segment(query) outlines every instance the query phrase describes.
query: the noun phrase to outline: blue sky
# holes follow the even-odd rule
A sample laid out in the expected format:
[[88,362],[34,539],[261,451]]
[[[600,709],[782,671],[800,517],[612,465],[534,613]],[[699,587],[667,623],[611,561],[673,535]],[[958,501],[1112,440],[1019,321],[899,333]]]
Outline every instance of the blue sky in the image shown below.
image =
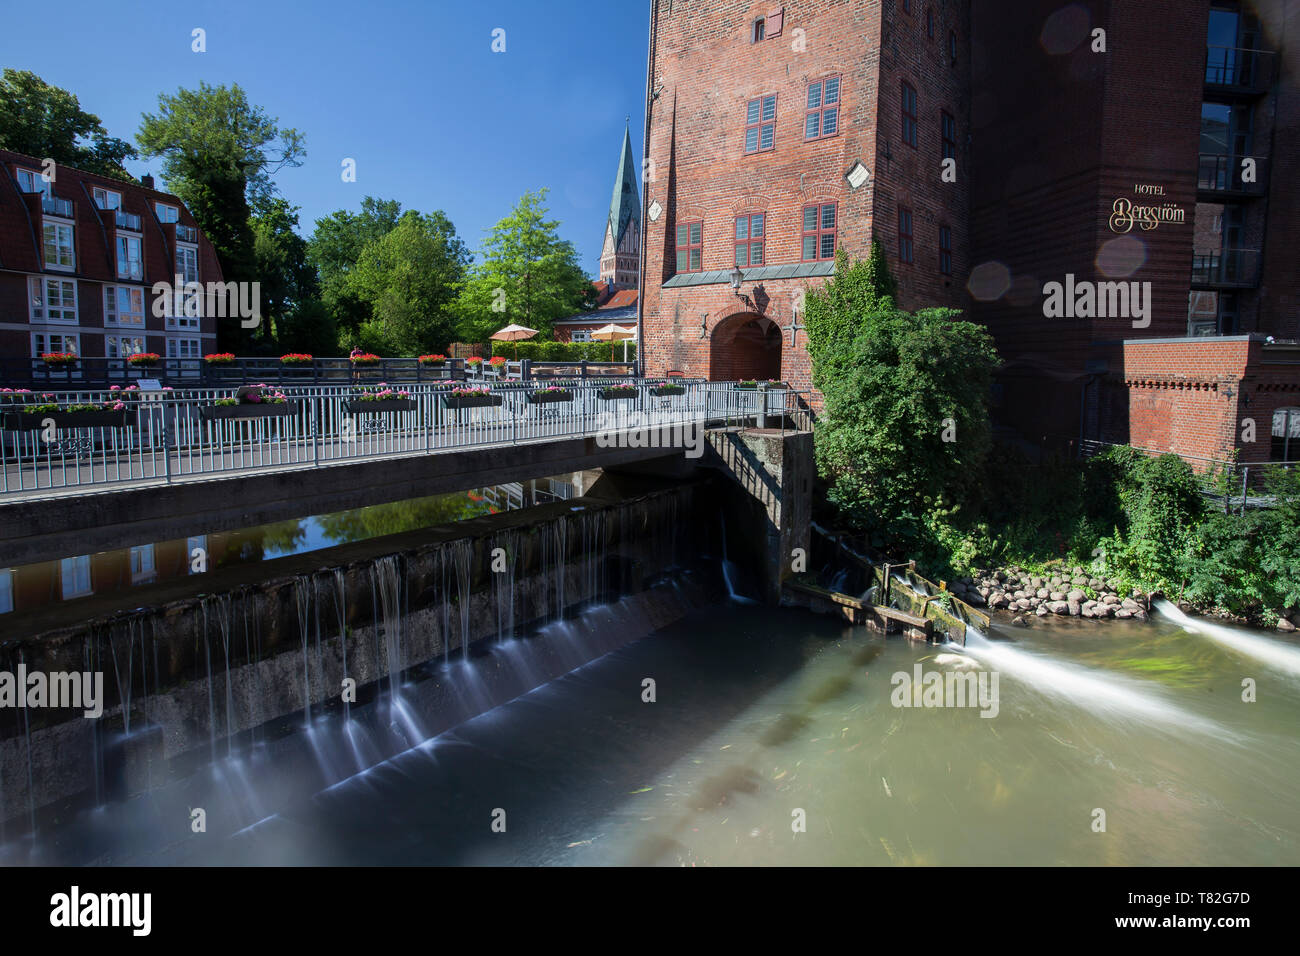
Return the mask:
[[[356,209],[365,194],[399,200],[404,208],[443,209],[476,252],[489,226],[505,215],[524,191],[549,185],[548,203],[564,237],[576,244],[583,267],[595,276],[626,115],[632,115],[633,154],[640,156],[647,43],[647,5],[639,0],[365,0],[199,0],[186,4],[66,0],[53,9],[41,4],[7,4],[0,36],[0,66],[30,70],[77,95],[84,109],[99,116],[111,135],[134,141],[142,112],[156,111],[158,93],[210,84],[241,84],[254,104],[306,136],[305,165],[278,173],[280,192],[300,209],[302,232],[309,235],[316,219],[340,208]],[[341,163],[346,156],[357,160],[357,183],[341,182]],[[191,30],[206,29],[207,53],[191,52]],[[128,163],[131,173],[160,172],[161,161]],[[505,29],[506,52],[492,53],[492,30]]]

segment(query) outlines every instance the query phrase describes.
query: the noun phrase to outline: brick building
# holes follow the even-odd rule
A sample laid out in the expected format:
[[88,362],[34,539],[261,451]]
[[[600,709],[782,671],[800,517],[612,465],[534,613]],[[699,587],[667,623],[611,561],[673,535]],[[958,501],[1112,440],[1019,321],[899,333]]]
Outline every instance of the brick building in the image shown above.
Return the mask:
[[188,314],[168,295],[156,311],[152,286],[160,282],[222,282],[222,277],[215,251],[179,198],[152,188],[151,176],[138,185],[60,165],[45,166],[40,158],[0,149],[0,352],[6,384],[53,383],[39,356],[45,352],[70,352],[89,360],[56,377],[64,386],[119,376],[128,379],[127,356],[137,352],[156,352],[167,360],[162,370],[170,380],[197,374],[202,355],[215,346],[216,319]]
[[[825,280],[836,246],[858,259],[878,237],[898,280],[902,308],[951,305],[990,327],[1005,362],[994,399],[998,422],[1033,445],[1069,448],[1089,438],[1216,458],[1237,450],[1246,462],[1300,457],[1300,275],[1289,254],[1300,238],[1300,110],[1296,58],[1285,43],[1300,26],[1300,5],[1279,0],[1079,0],[803,0],[781,6],[749,0],[657,1],[651,9],[643,309],[644,358],[650,375],[676,369],[713,378],[782,378],[804,388],[811,383],[797,313],[801,289]],[[1070,298],[1063,313],[1048,305],[1053,283]],[[955,158],[955,183],[942,173],[944,159]]]
[[646,371],[653,376],[673,370],[714,379],[782,379],[802,388],[810,386],[810,367],[798,316],[802,292],[832,273],[835,250],[841,246],[854,258],[867,256],[873,236],[882,240],[899,281],[901,306],[964,305],[969,202],[967,176],[944,182],[943,158],[966,161],[969,103],[969,5],[967,1],[877,0],[853,3],[807,0],[779,6],[738,0],[656,1],[651,10],[642,321]]
[[[990,326],[1006,364],[1000,377],[998,418],[1034,444],[1062,448],[1089,438],[1205,458],[1224,458],[1236,449],[1244,462],[1300,458],[1300,277],[1292,260],[1300,222],[1300,195],[1295,188],[1300,131],[1295,52],[1286,49],[1300,24],[1300,7],[1282,0],[1237,3],[1218,0],[1093,0],[1065,5],[1048,0],[1019,0],[1009,4],[975,3],[972,16],[972,316]],[[1045,290],[1067,282],[1079,289],[1090,283],[1114,306],[1138,292],[1144,308],[1082,309],[1093,314],[1047,315]]]

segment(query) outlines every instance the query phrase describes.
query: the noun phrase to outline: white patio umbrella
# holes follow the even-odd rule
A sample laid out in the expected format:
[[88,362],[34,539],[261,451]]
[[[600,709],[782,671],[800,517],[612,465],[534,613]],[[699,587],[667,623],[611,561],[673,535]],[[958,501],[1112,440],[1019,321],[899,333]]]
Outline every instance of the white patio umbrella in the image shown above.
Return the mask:
[[622,340],[624,344],[624,362],[628,361],[627,352],[627,342],[636,340],[636,330],[632,328],[626,328],[610,323],[590,333],[591,338],[602,341],[613,341]]
[[[493,340],[515,342],[532,338],[538,334],[538,330],[533,329],[517,324],[510,324],[494,333],[489,338]],[[516,347],[516,359],[517,357],[517,345]]]

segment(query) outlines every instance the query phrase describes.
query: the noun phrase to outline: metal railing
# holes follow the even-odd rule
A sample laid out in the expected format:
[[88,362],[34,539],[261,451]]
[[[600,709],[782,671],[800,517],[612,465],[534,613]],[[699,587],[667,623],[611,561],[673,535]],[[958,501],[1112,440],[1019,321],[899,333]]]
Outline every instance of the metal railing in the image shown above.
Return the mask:
[[1271,85],[1274,61],[1274,51],[1254,48],[1245,48],[1217,45],[1208,45],[1207,50],[1204,82],[1207,86],[1237,89],[1254,92],[1265,90]]
[[1220,252],[1194,255],[1191,276],[1191,285],[1215,288],[1253,288],[1259,285],[1263,254],[1258,250],[1232,249]]
[[1201,191],[1219,194],[1263,195],[1267,184],[1267,158],[1207,153],[1201,153],[1199,157],[1197,189]]
[[[1229,512],[1272,506],[1274,501],[1267,493],[1268,478],[1272,470],[1300,467],[1298,462],[1275,461],[1246,463],[1175,453],[1189,464],[1199,479],[1202,494]],[[1149,457],[1158,457],[1171,452],[1086,439],[1080,446],[1080,457],[1091,458],[1112,448],[1128,447]]]
[[114,216],[115,225],[119,228],[125,229],[137,232],[141,230],[141,217],[137,214],[133,214],[125,212],[120,209],[114,209]]
[[73,205],[70,200],[49,196],[42,196],[41,205],[43,213],[64,218],[73,218]]
[[[214,401],[232,396],[229,390],[199,387],[147,393],[127,402],[122,425],[78,425],[20,409],[40,398],[23,399],[0,395],[5,430],[0,435],[0,498],[61,489],[125,487],[132,484],[290,468],[588,436],[616,445],[627,429],[658,429],[659,444],[636,444],[631,447],[674,447],[662,436],[682,435],[682,426],[753,426],[789,432],[811,428],[811,413],[804,393],[787,390],[739,389],[733,383],[679,382],[680,394],[654,395],[656,383],[637,381],[633,393],[611,393],[601,383],[577,382],[567,385],[571,400],[535,402],[541,389],[522,383],[506,383],[489,388],[496,404],[462,408],[447,400],[451,386],[417,385],[408,389],[410,406],[389,411],[354,403],[359,389],[335,386],[285,387],[286,405],[238,406],[259,418],[221,418]],[[58,394],[60,405],[105,403],[121,394],[99,390]],[[23,415],[42,416],[41,427],[25,430]]]

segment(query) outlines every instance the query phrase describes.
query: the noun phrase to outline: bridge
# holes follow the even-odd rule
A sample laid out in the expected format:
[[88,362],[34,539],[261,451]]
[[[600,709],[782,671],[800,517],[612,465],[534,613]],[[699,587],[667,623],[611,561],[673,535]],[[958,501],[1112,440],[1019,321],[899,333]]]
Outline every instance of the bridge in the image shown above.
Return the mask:
[[[681,437],[698,432],[757,428],[781,436],[811,429],[806,394],[789,389],[676,380],[669,384],[627,378],[618,382],[578,381],[560,391],[533,382],[412,384],[384,402],[361,402],[356,387],[324,385],[281,388],[285,402],[218,406],[231,398],[230,390],[197,388],[139,393],[119,410],[58,413],[24,411],[35,399],[24,396],[0,403],[5,431],[0,435],[0,554],[9,566],[138,543],[165,540],[586,469],[623,466],[671,457],[682,460]],[[110,403],[120,394],[108,390],[57,394],[58,405]],[[724,455],[754,473],[741,452]],[[469,384],[487,394],[458,395]]]

